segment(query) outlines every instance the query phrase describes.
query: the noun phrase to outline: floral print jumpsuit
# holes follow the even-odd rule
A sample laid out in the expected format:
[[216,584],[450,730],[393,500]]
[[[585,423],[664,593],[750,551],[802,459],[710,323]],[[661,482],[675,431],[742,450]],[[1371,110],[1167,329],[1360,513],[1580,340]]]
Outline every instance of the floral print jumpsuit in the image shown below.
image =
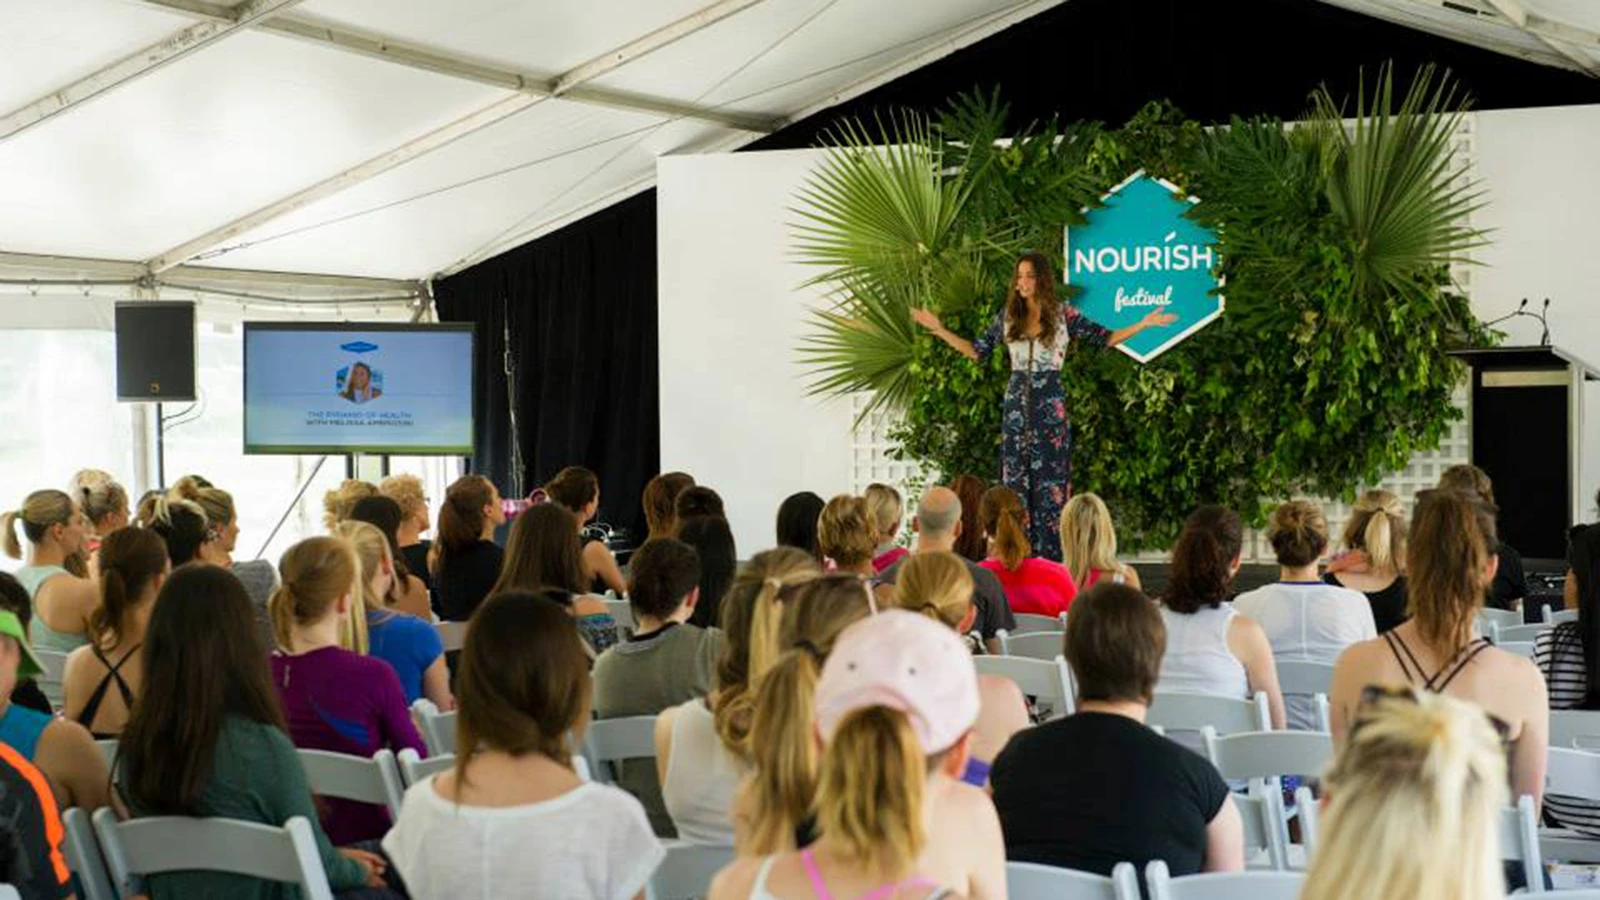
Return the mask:
[[1062,559],[1058,533],[1060,512],[1071,493],[1071,427],[1066,411],[1060,371],[1071,340],[1104,348],[1112,333],[1063,303],[1062,316],[1053,341],[1048,345],[1037,339],[1005,341],[1006,322],[1003,308],[989,328],[973,342],[981,364],[1003,341],[1010,354],[1011,374],[1004,401],[1000,466],[1002,483],[1019,494],[1029,514],[1028,537],[1035,555],[1057,561]]

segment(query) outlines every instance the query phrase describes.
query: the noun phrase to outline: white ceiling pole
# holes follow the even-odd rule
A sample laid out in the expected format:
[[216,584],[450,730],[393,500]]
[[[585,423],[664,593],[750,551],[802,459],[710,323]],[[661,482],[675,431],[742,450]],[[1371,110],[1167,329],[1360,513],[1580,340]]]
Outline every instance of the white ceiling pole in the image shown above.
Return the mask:
[[[281,291],[325,294],[345,291],[362,294],[389,295],[419,291],[421,282],[413,280],[311,273],[285,272],[193,266],[179,266],[165,272],[165,279],[209,286],[268,287]],[[77,281],[111,279],[136,281],[149,277],[148,269],[143,262],[99,258],[36,254],[0,251],[0,282],[21,283],[37,280]]]
[[303,0],[250,0],[235,9],[229,20],[219,21],[209,19],[190,26],[50,93],[0,116],[0,141],[13,136],[37,124],[116,88],[130,83],[168,64],[295,5]]
[[710,5],[580,65],[557,77],[552,84],[552,93],[557,96],[567,94],[575,88],[705,29],[744,10],[764,2],[764,0],[720,0]]
[[[487,85],[526,92],[543,97],[555,93],[555,78],[507,68],[396,39],[382,34],[353,29],[309,15],[297,14],[277,17],[258,24],[256,30],[312,43],[323,47]],[[590,87],[572,87],[563,93],[563,99],[578,103],[704,121],[758,133],[768,133],[773,129],[769,118],[722,112],[672,100]],[[142,5],[208,19],[227,16],[225,8],[194,0],[141,0]]]
[[1531,35],[1573,63],[1582,71],[1593,77],[1600,77],[1600,62],[1574,48],[1569,41],[1587,44],[1592,48],[1600,49],[1600,34],[1545,18],[1529,11],[1520,0],[1484,0],[1496,11],[1517,28]]

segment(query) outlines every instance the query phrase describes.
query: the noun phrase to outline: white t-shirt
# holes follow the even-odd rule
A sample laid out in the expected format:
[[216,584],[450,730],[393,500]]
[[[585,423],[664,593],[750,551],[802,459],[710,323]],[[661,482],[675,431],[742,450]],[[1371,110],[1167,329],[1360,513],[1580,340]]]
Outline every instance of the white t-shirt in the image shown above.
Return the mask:
[[[1241,594],[1234,602],[1235,609],[1261,625],[1269,641],[1275,660],[1334,664],[1344,649],[1356,642],[1377,637],[1370,603],[1364,594],[1347,588],[1318,582],[1278,582]],[[1316,729],[1314,705],[1310,696],[1288,695],[1285,700],[1288,727],[1297,730]]]
[[665,855],[638,800],[618,788],[589,781],[551,800],[515,807],[461,806],[438,795],[430,777],[407,790],[399,819],[381,842],[416,900],[492,900],[511,896],[525,900],[629,900],[640,892]]

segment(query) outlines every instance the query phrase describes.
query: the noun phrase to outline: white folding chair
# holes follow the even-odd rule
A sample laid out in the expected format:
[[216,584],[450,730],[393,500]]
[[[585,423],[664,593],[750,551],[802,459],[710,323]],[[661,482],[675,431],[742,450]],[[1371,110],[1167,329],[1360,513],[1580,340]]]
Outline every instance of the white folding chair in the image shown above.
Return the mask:
[[632,716],[595,720],[589,724],[581,755],[587,762],[595,780],[602,783],[613,783],[617,777],[609,763],[632,759],[654,759],[656,755],[654,739],[655,716]]
[[1522,625],[1524,621],[1523,615],[1520,611],[1492,609],[1486,608],[1477,611],[1475,618],[1480,633],[1492,637],[1495,628],[1508,628]]
[[1331,760],[1334,752],[1330,734],[1318,732],[1281,731],[1242,733],[1220,737],[1208,726],[1201,730],[1205,754],[1225,779],[1248,781],[1250,796],[1268,799],[1272,808],[1264,824],[1273,831],[1271,846],[1282,849],[1282,857],[1274,861],[1274,867],[1289,868],[1291,843],[1286,821],[1302,812],[1297,791],[1297,809],[1288,811],[1282,809],[1282,776],[1318,777]]
[[1299,814],[1301,838],[1307,861],[1312,857],[1317,844],[1320,812],[1319,803],[1308,786],[1301,786],[1295,790],[1295,802]]
[[[402,780],[407,788],[415,785],[428,777],[454,768],[456,759],[452,753],[422,759],[412,748],[404,748],[397,754],[396,761]],[[591,780],[589,767],[582,756],[573,756],[572,761],[574,770],[583,782]]]
[[1522,656],[1530,660],[1534,659],[1535,647],[1535,643],[1531,641],[1513,641],[1511,642],[1500,642],[1496,645],[1501,649],[1507,652]]
[[1507,807],[1502,811],[1498,822],[1502,859],[1520,862],[1527,879],[1527,893],[1543,893],[1543,873],[1542,854],[1538,832],[1535,806],[1531,796],[1523,795],[1514,807]]
[[675,839],[662,842],[667,854],[645,886],[646,900],[691,900],[707,896],[712,879],[720,869],[734,860],[735,854],[733,847],[698,845]]
[[106,762],[108,770],[114,770],[118,755],[119,739],[113,738],[109,739],[99,739],[94,742]]
[[1013,900],[1136,900],[1140,897],[1136,870],[1133,864],[1125,862],[1116,864],[1110,877],[1059,867],[1033,863],[1012,861],[1006,863],[1007,894]]
[[[1554,734],[1555,713],[1552,713],[1552,737],[1547,759],[1545,796],[1557,795],[1592,802],[1600,802],[1600,754],[1556,745]],[[1541,859],[1547,858],[1576,863],[1600,862],[1600,839],[1564,829],[1539,829],[1537,833]],[[1600,716],[1591,711],[1590,716]]]
[[62,705],[64,672],[69,654],[57,651],[35,648],[34,652],[43,670],[36,678],[36,682],[53,708],[59,710]]
[[1243,897],[1252,900],[1296,900],[1304,884],[1305,876],[1299,873],[1268,871],[1254,871],[1201,874],[1172,878],[1165,862],[1156,859],[1147,865],[1145,874],[1151,900],[1238,900]]
[[1011,637],[1023,634],[1050,631],[1064,631],[1065,613],[1059,619],[1036,614],[1018,613],[1013,616],[1016,620],[1016,627],[1008,632]]
[[65,833],[62,848],[69,869],[76,875],[81,889],[80,900],[114,900],[117,896],[112,886],[111,877],[88,814],[80,807],[71,807],[62,812],[62,820]]
[[636,623],[630,601],[626,599],[612,599],[608,597],[604,602],[610,614],[617,623],[619,628],[631,631],[636,627]]
[[1268,701],[1264,692],[1256,692],[1251,699],[1236,698],[1195,692],[1157,691],[1147,713],[1147,723],[1161,726],[1168,731],[1199,731],[1208,725],[1219,735],[1272,730]]
[[442,712],[429,700],[419,699],[412,704],[411,710],[429,750],[429,755],[452,754],[455,749],[455,741],[456,711]]
[[1053,719],[1071,715],[1075,708],[1075,697],[1070,672],[1064,658],[1059,655],[1050,661],[1007,656],[994,656],[980,655],[972,658],[978,674],[1003,677],[1013,681],[1024,694],[1036,697],[1042,703],[1047,703],[1051,706],[1047,718]]
[[1269,792],[1253,794],[1230,793],[1241,818],[1245,858],[1248,868],[1257,869],[1288,870],[1288,849],[1282,798]]
[[1491,636],[1493,643],[1500,646],[1507,643],[1534,642],[1540,634],[1554,626],[1542,624],[1531,624],[1529,625],[1518,625],[1507,627],[1503,626],[1496,628]]
[[1047,661],[1052,661],[1058,656],[1063,655],[1065,635],[1063,631],[1041,631],[1013,635],[1007,634],[1001,638],[1002,655]]
[[392,817],[398,817],[404,790],[394,752],[386,748],[379,750],[370,758],[310,749],[299,749],[298,754],[313,794],[360,802],[386,806]]
[[141,877],[177,871],[205,871],[229,873],[297,885],[302,900],[333,900],[310,822],[303,817],[293,817],[281,827],[221,818],[155,817],[119,822],[111,808],[103,807],[93,815],[93,824],[119,897],[128,900],[144,892]]
[[1276,668],[1282,693],[1302,695],[1328,694],[1331,689],[1334,666],[1330,664],[1307,661],[1277,660]]
[[1552,625],[1578,621],[1578,610],[1556,610],[1549,605],[1541,607],[1541,616],[1543,624]]
[[436,632],[441,641],[445,652],[460,651],[463,647],[469,623],[456,621],[441,621],[434,624]]
[[1549,721],[1549,747],[1555,748],[1600,750],[1600,711],[1582,710],[1551,710]]

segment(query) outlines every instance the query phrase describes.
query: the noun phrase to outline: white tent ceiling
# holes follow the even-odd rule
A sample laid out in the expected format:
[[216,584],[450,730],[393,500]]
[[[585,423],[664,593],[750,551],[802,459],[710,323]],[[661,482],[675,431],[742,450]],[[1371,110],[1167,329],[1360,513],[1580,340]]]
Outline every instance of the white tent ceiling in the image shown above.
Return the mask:
[[[1052,0],[250,0],[12,0],[0,5],[0,278],[123,280],[336,296],[397,294],[538,236],[651,185],[661,155],[732,149],[1064,1]],[[1600,74],[1600,0],[1327,0],[1337,5],[1550,65]],[[257,272],[327,274],[347,278],[282,278]]]

